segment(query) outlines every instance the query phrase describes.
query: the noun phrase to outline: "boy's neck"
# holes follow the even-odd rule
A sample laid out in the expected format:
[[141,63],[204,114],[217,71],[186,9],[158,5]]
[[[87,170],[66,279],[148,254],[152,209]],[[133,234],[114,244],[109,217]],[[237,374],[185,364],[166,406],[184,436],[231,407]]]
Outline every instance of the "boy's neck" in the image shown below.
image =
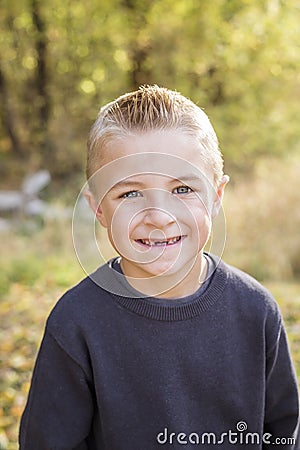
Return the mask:
[[181,272],[171,276],[159,276],[139,279],[131,276],[126,269],[126,263],[120,258],[120,262],[122,270],[129,284],[136,290],[147,296],[162,298],[179,298],[186,297],[195,293],[205,281],[207,276],[208,268],[207,260],[203,254],[203,252],[200,252],[197,259],[194,263],[192,269],[187,273],[186,268],[183,268]]

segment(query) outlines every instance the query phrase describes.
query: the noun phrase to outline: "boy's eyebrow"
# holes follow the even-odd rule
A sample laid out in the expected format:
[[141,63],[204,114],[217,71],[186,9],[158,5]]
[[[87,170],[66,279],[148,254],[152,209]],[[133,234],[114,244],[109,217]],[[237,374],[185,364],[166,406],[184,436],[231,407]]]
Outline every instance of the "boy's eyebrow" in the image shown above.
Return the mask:
[[193,174],[189,174],[177,177],[172,179],[171,181],[187,182],[196,181],[202,181],[202,177],[201,177],[197,175],[192,173]]
[[[169,177],[169,182],[170,184],[174,182],[181,182],[202,181],[201,177],[196,175],[197,174],[184,174],[186,175],[176,177],[172,177],[167,175],[165,175],[168,179]],[[142,181],[126,179],[122,180],[121,180],[114,185],[111,189],[118,189],[130,187],[134,186],[138,187],[142,187],[144,184]],[[156,175],[160,175],[159,173]]]
[[118,182],[114,185],[113,185],[111,189],[116,189],[129,187],[136,186],[141,187],[143,184],[143,182],[136,181],[132,180],[126,180],[126,179]]

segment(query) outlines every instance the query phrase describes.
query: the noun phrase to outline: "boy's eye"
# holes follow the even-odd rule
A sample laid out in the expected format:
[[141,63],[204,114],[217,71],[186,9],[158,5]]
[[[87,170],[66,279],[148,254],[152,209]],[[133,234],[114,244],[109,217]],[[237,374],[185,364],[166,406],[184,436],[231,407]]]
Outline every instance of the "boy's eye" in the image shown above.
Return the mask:
[[134,198],[142,196],[142,193],[138,191],[133,191],[135,190],[131,191],[125,193],[120,196],[123,198]]
[[192,192],[192,189],[190,187],[183,185],[178,187],[173,190],[173,193],[178,194],[187,194]]

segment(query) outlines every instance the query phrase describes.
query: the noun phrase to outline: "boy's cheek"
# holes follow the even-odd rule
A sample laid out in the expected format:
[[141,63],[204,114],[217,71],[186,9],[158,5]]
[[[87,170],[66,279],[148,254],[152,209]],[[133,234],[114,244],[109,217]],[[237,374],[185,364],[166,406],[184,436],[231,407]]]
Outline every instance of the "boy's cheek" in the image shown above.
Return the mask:
[[214,203],[212,198],[208,196],[209,195],[205,196],[202,195],[200,199],[199,197],[194,203],[195,204],[188,205],[186,206],[190,206],[190,210],[192,215],[197,220],[203,218],[201,219],[207,218],[211,219],[213,218],[214,210]]

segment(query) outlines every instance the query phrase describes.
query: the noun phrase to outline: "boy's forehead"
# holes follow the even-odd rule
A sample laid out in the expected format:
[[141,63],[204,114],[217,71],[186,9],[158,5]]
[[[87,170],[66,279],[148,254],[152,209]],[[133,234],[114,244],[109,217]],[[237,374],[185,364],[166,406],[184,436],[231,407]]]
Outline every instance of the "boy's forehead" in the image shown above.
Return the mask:
[[[200,155],[204,150],[198,138],[177,129],[168,129],[166,130],[155,130],[144,132],[136,132],[127,136],[121,136],[110,139],[102,149],[100,155],[100,162],[101,166],[108,164],[117,159],[131,155],[145,155],[145,161],[147,160],[149,153],[154,153],[157,157],[157,167],[164,163],[163,159],[159,160],[159,155],[162,154],[177,157],[183,160],[190,161],[199,166],[203,166],[203,161]],[[137,158],[136,165],[140,164],[141,171],[145,170],[143,158]]]
[[170,182],[173,180],[178,180],[186,183],[194,181],[208,181],[212,184],[212,177],[208,174],[206,170],[191,162],[179,157],[165,153],[144,152],[125,156],[118,158],[103,166],[95,173],[90,181],[95,188],[98,196],[102,197],[115,186],[132,182],[140,182],[152,180],[153,183],[159,179],[163,178]]

